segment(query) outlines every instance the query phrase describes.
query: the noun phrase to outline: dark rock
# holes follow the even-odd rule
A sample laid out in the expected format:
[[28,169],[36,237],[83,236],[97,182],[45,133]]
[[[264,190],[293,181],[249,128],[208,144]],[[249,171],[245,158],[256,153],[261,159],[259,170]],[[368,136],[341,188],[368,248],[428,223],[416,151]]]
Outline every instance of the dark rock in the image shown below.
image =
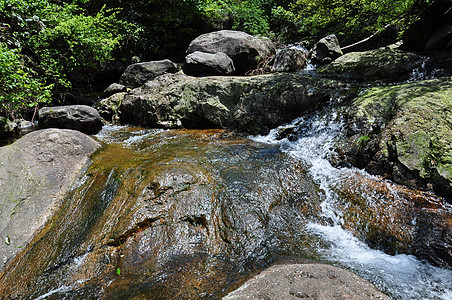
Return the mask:
[[102,97],[106,98],[112,95],[118,93],[125,92],[127,91],[127,87],[121,84],[115,83],[113,83],[105,89],[102,94]]
[[[80,170],[88,164],[89,160],[88,156],[98,148],[99,144],[91,138],[77,131],[56,129],[47,129],[33,132],[26,135],[11,145],[0,148],[0,200],[0,235],[3,239],[0,243],[0,269],[2,269],[5,263],[27,245],[38,229],[42,227],[49,219],[53,215],[55,206],[59,205],[73,182],[80,174]],[[10,242],[7,246],[3,241],[4,237],[9,237]]]
[[210,77],[200,78],[181,75],[164,75],[138,89],[132,91],[124,97],[120,109],[120,117],[122,123],[154,127],[158,127],[158,123],[164,121],[175,122],[179,120],[185,128],[226,128],[252,134],[267,133],[270,129],[290,121],[306,112],[312,111],[326,104],[333,95],[345,87],[339,83],[331,80],[314,79],[300,74],[281,74],[276,74],[248,77]]
[[348,271],[328,265],[318,264],[294,264],[292,265],[280,265],[272,266],[255,277],[245,282],[241,287],[221,299],[225,300],[246,299],[321,299],[327,300],[346,299],[392,299],[387,296],[378,290],[368,281]]
[[16,123],[11,121],[7,118],[3,117],[0,117],[0,139],[5,138],[7,138],[13,136],[13,135],[18,133],[20,129]]
[[39,126],[42,128],[52,128],[73,129],[89,134],[94,134],[101,130],[103,123],[98,111],[92,107],[81,105],[69,105],[71,106],[66,106],[44,107],[39,110]]
[[94,107],[99,113],[101,117],[108,121],[112,121],[115,122],[119,121],[119,108],[124,97],[127,93],[125,92],[120,92],[112,95],[107,98],[103,99],[102,99],[95,104]]
[[301,71],[306,67],[307,63],[306,53],[303,51],[295,47],[288,48],[284,48],[279,50],[276,55],[274,61],[271,71],[274,72],[288,72]]
[[310,57],[312,63],[318,65],[324,65],[330,63],[343,54],[341,50],[339,42],[336,36],[334,34],[323,38],[316,43],[311,50],[309,54],[309,59]]
[[222,30],[201,35],[191,42],[187,51],[187,55],[196,51],[211,53],[223,52],[233,60],[236,71],[240,74],[256,69],[259,62],[264,60],[270,56],[275,54],[276,50],[272,42],[268,38],[255,37],[240,31]]
[[127,67],[120,79],[119,83],[124,85],[130,88],[134,88],[138,87],[160,75],[167,73],[174,73],[178,72],[178,68],[174,63],[167,59],[164,60],[145,62],[133,64]]
[[432,2],[421,14],[418,21],[413,24],[403,35],[403,49],[411,51],[452,51],[452,1],[448,0],[438,0]]
[[226,75],[230,75],[235,72],[235,68],[232,59],[225,54],[221,52],[215,53],[208,53],[196,51],[186,56],[185,61],[183,68],[184,73],[188,75],[195,76],[207,76]]

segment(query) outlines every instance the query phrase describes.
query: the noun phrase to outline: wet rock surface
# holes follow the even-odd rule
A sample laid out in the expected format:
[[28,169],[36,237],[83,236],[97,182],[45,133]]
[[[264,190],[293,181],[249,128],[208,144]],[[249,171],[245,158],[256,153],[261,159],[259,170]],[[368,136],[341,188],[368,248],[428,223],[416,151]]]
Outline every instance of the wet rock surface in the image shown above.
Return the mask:
[[90,106],[82,105],[69,105],[67,106],[62,106],[44,107],[39,110],[39,124],[40,128],[50,128],[71,129],[80,131],[87,134],[94,134],[100,131],[103,125],[102,119],[98,111]]
[[197,78],[178,74],[176,75],[164,75],[125,95],[120,108],[120,115],[122,123],[153,127],[162,127],[163,122],[173,124],[179,121],[184,128],[227,128],[250,134],[267,133],[270,129],[289,121],[303,114],[314,110],[325,105],[333,98],[341,95],[341,91],[345,91],[349,86],[332,80],[324,80],[296,74],[276,74],[246,77],[209,77]]
[[[305,227],[308,222],[327,222],[322,215],[321,200],[317,192],[318,187],[309,177],[304,163],[283,153],[276,147],[241,139],[223,130],[148,130],[125,127],[109,133],[104,131],[98,137],[108,144],[93,156],[93,164],[87,171],[85,176],[55,212],[54,216],[0,275],[0,295],[1,299],[34,298],[46,295],[50,298],[67,299],[93,298],[106,299],[138,298],[143,299],[217,299],[237,288],[254,274],[283,258],[296,258],[297,262],[322,261],[319,250],[329,246]],[[381,242],[406,230],[405,212],[411,209],[408,218],[417,218],[418,210],[429,209],[431,213],[422,224],[430,234],[435,223],[448,223],[451,211],[438,201],[435,208],[419,194],[414,210],[409,193],[398,195],[403,198],[388,212],[383,206],[378,210],[363,196],[363,201],[356,200],[366,191],[380,195],[390,194],[394,191],[383,182],[373,191],[355,178],[349,178],[356,186],[345,181],[336,187],[340,191],[349,186],[348,196],[343,198],[345,224],[358,228],[364,239],[373,234],[376,247],[386,248]],[[395,218],[400,218],[400,222],[392,222],[383,235],[377,226]],[[365,228],[361,225],[356,211],[370,214],[361,223],[376,225]],[[414,236],[419,229],[413,228],[408,234]],[[399,247],[396,251],[403,252],[405,248]],[[425,240],[418,235],[419,243]]]
[[77,131],[54,129],[49,129],[32,132],[23,137],[11,145],[0,148],[0,188],[1,200],[0,236],[1,240],[0,247],[0,268],[2,269],[7,261],[12,258],[26,246],[39,228],[43,226],[50,218],[55,210],[61,203],[65,194],[80,174],[81,170],[86,167],[89,161],[88,156],[98,148],[99,144],[89,137]]
[[333,300],[340,299],[384,299],[389,300],[391,298],[380,292],[369,282],[348,271],[333,266],[318,264],[295,264],[293,265],[279,265],[271,267],[249,280],[241,287],[222,298],[223,300],[246,299],[327,299]]

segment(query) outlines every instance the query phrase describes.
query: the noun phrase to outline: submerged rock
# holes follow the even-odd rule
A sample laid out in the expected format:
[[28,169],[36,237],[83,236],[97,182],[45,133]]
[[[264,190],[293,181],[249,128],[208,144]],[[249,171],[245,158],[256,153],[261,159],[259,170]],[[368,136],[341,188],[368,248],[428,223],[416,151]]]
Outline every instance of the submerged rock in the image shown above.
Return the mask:
[[337,96],[347,86],[336,81],[313,78],[297,74],[277,74],[247,77],[210,77],[196,78],[178,74],[176,75],[164,75],[125,95],[120,107],[121,123],[155,127],[164,122],[174,123],[178,121],[186,128],[228,128],[251,134],[267,133],[270,129],[289,121],[305,113],[310,112],[328,103],[330,99]]
[[295,264],[291,265],[279,265],[271,267],[253,278],[244,283],[241,287],[222,298],[223,300],[246,299],[319,299],[326,300],[349,299],[384,299],[389,300],[390,298],[378,290],[369,282],[348,271],[332,266],[320,264]]
[[353,101],[349,127],[356,140],[361,136],[369,136],[368,142],[359,149],[358,142],[348,141],[349,152],[360,166],[365,166],[368,171],[374,174],[385,174],[396,182],[411,186],[416,186],[429,189],[433,188],[437,193],[452,198],[452,134],[452,123],[452,78],[446,77],[440,79],[417,82],[403,85],[378,87],[369,89]]
[[240,74],[244,74],[248,71],[256,69],[259,62],[264,60],[268,57],[275,54],[276,50],[272,42],[267,38],[259,37],[255,37],[243,32],[230,30],[223,30],[204,34],[191,41],[186,54],[190,54],[196,51],[215,54],[216,53],[223,52],[233,60],[236,71]]
[[[77,131],[57,129],[47,129],[33,132],[26,135],[11,145],[0,148],[0,214],[0,269],[2,269],[7,261],[12,258],[27,245],[40,228],[48,221],[63,200],[65,195],[75,180],[80,175],[80,171],[87,166],[89,160],[88,156],[98,148],[99,144],[89,137]],[[8,239],[9,243],[4,243],[4,239]]]
[[87,134],[94,134],[100,131],[103,125],[102,118],[97,110],[89,106],[83,105],[71,105],[65,106],[44,107],[39,110],[39,126],[42,128],[56,128],[77,130]]

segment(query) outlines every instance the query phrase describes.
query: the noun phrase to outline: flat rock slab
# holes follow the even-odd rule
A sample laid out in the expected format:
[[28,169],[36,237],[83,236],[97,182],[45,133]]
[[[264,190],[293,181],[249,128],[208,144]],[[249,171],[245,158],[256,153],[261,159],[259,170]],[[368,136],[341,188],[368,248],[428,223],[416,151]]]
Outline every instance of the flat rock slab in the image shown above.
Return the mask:
[[0,271],[7,261],[15,256],[21,249],[27,245],[37,230],[45,224],[72,184],[80,174],[80,172],[89,162],[89,155],[99,147],[99,143],[83,133],[73,130],[47,129],[33,132],[23,137],[13,144],[0,148],[0,201]]
[[247,281],[243,286],[227,295],[223,300],[244,299],[320,299],[325,300],[332,299],[392,299],[387,296],[378,290],[368,281],[348,271],[328,265],[318,264],[294,264],[292,265],[279,265],[271,267],[255,277]]

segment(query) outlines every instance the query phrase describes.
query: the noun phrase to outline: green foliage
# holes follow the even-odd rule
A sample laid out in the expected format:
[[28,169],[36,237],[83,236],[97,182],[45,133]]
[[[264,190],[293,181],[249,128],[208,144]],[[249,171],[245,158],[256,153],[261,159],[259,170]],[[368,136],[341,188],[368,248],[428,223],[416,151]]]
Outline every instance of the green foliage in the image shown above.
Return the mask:
[[45,86],[42,81],[39,80],[34,77],[35,72],[29,68],[25,66],[23,56],[19,54],[18,50],[10,50],[5,43],[0,42],[0,114],[4,116],[14,114],[20,114],[21,110],[34,107],[40,103],[48,103],[51,99],[51,85]]
[[416,17],[416,9],[421,6],[424,1],[414,0],[334,0],[330,1],[322,0],[298,0],[290,7],[300,24],[299,30],[305,37],[314,41],[328,34],[333,33],[337,35],[342,44],[346,44],[355,42],[371,34],[382,30],[388,25],[393,25],[398,26],[402,32]]
[[[1,31],[0,40],[21,57],[22,70],[28,77],[40,75],[42,82],[47,82],[52,84],[54,95],[68,90],[77,76],[87,82],[88,74],[102,63],[111,59],[112,53],[122,39],[120,32],[129,30],[130,26],[116,18],[117,12],[103,8],[91,15],[79,7],[76,3],[84,3],[88,0],[75,1],[67,4],[49,0],[0,0],[0,9]],[[30,86],[22,90],[39,90],[39,84],[29,81]],[[41,98],[36,93],[31,93],[34,97],[38,97],[36,103],[40,103],[42,98],[48,99],[48,88]],[[2,86],[0,93],[4,95],[10,93],[12,89]],[[19,96],[9,96],[10,100],[14,98],[16,102],[20,100]],[[23,100],[26,105],[31,101],[30,96]],[[26,83],[23,79],[20,84],[15,80],[18,85]],[[12,110],[18,105],[11,105]],[[17,85],[14,89],[20,89]]]

